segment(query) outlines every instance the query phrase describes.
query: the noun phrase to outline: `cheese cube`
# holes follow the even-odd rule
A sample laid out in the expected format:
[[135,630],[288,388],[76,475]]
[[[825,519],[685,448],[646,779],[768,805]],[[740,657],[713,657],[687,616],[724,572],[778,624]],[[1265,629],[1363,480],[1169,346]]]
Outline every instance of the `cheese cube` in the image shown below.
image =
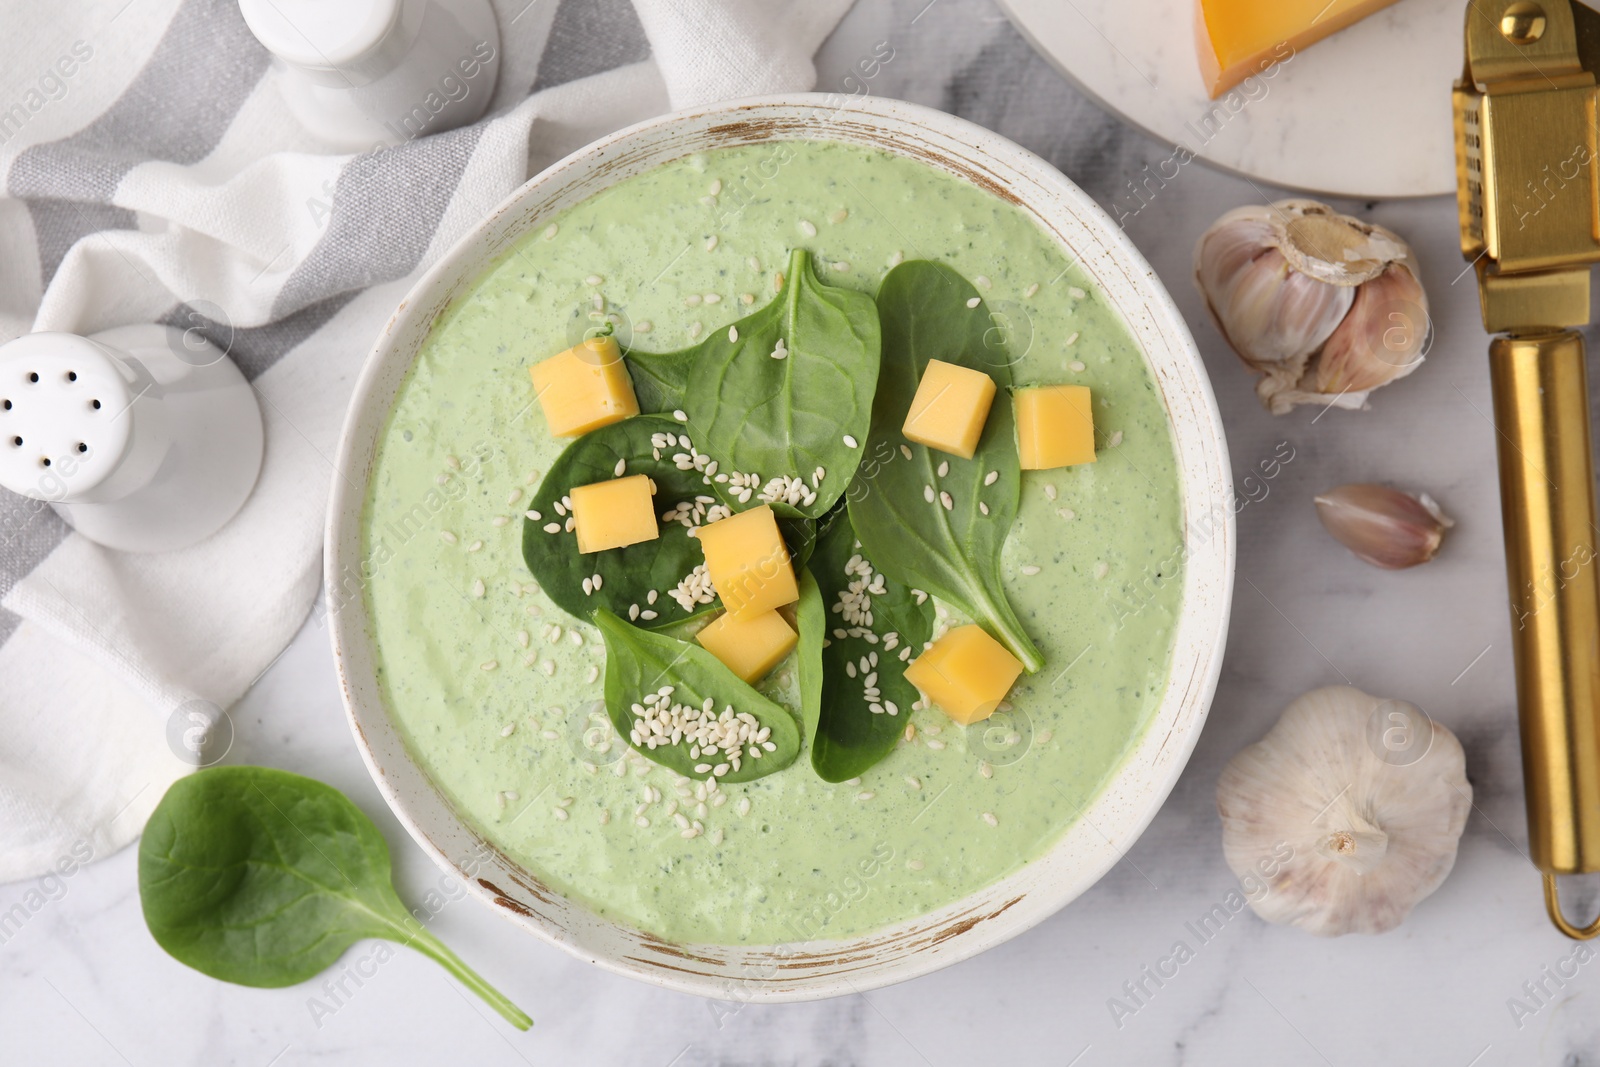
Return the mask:
[[936,360],[930,360],[923,373],[903,427],[903,433],[909,439],[937,450],[970,459],[974,454],[996,391],[994,380],[983,372]]
[[776,609],[738,617],[726,612],[696,634],[697,641],[745,682],[752,683],[769,673],[798,643],[798,634]]
[[1246,78],[1292,57],[1310,45],[1391,4],[1396,0],[1198,0],[1196,14],[1196,36],[1202,76],[1207,92],[1215,99]]
[[703,526],[697,536],[702,548],[710,578],[729,613],[736,616],[755,615],[798,600],[799,591],[787,548],[781,537],[772,508],[764,505]]
[[1022,663],[978,625],[970,624],[951,630],[920,655],[905,671],[905,677],[951,718],[965,725],[989,718],[1023,669]]
[[651,479],[642,474],[573,487],[570,492],[579,553],[588,554],[655,539],[661,535],[656,519]]
[[552,436],[575,437],[639,414],[640,410],[627,368],[614,337],[593,337],[528,369]]
[[1096,461],[1090,388],[1076,385],[1052,385],[1022,388],[1015,391],[1014,398],[1021,468],[1034,470],[1048,469]]

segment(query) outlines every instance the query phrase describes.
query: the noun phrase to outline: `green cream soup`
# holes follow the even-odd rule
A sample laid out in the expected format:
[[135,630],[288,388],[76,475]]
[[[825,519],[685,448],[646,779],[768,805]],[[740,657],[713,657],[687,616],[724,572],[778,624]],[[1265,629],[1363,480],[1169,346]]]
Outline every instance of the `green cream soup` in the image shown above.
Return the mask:
[[[377,452],[366,519],[365,555],[379,562],[367,588],[385,701],[415,757],[466,820],[546,883],[607,917],[673,940],[757,945],[856,935],[945,906],[1046,853],[1108,781],[1161,701],[1180,597],[1180,495],[1173,445],[1153,379],[1124,325],[1063,250],[1016,208],[965,182],[908,159],[839,143],[798,143],[723,150],[685,158],[618,183],[520,240],[438,319],[401,391]],[[915,733],[857,781],[825,784],[804,754],[783,772],[710,791],[642,758],[610,730],[601,701],[605,651],[596,628],[557,609],[536,586],[519,553],[524,508],[565,443],[549,436],[528,376],[529,365],[574,343],[599,313],[611,316],[624,343],[654,352],[681,349],[773,299],[776,275],[795,246],[812,251],[823,282],[873,294],[892,263],[915,258],[943,261],[976,283],[1012,350],[1017,383],[1073,382],[1093,388],[1098,463],[1023,474],[1021,509],[1004,551],[1005,590],[1047,664],[1019,682],[993,719],[964,729],[933,708],[900,711]],[[792,664],[781,664],[769,688],[792,692]]]

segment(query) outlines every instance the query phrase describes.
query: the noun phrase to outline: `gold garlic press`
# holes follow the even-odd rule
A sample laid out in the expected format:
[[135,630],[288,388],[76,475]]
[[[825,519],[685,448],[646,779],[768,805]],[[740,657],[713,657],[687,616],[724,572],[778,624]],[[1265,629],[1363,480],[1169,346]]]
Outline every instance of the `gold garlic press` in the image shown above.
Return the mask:
[[1572,0],[1468,0],[1464,73],[1453,94],[1461,248],[1476,270],[1485,327],[1492,335],[1490,361],[1531,858],[1542,873],[1546,907],[1554,924],[1570,938],[1588,939],[1600,933],[1600,919],[1580,928],[1563,916],[1556,875],[1600,871],[1600,564],[1584,341],[1573,328],[1590,322],[1590,266],[1600,260],[1600,148],[1597,144],[1597,72],[1600,68],[1600,15]]

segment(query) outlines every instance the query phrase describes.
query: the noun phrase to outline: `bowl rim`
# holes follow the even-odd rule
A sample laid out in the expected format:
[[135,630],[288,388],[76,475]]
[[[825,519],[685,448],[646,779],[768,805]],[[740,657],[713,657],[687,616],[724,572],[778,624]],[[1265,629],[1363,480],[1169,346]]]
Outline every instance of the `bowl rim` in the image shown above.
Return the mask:
[[[914,978],[979,954],[1031,928],[1082,894],[1119,861],[1165,804],[1198,740],[1220,675],[1234,583],[1236,534],[1231,471],[1221,418],[1201,356],[1173,299],[1127,236],[1089,196],[1046,161],[982,126],[925,106],[878,97],[807,93],[756,97],[687,109],[640,121],[590,143],[527,180],[451,245],[416,281],[375,340],[360,370],[340,431],[327,516],[324,561],[330,638],[346,716],[364,764],[391,811],[432,861],[522,928],[603,969],[683,992],[737,1001],[799,1001],[863,991]],[[595,191],[584,183],[621,168],[599,188],[631,175],[617,157],[675,132],[727,138],[639,166],[728,145],[804,139],[864,144],[914,158],[966,179],[1020,207],[1074,261],[1085,267],[1132,334],[1161,394],[1178,461],[1183,518],[1184,585],[1161,703],[1092,799],[1044,854],[951,905],[855,938],[748,947],[675,944],[600,916],[542,883],[469,827],[407,750],[377,688],[366,602],[362,523],[376,445],[396,397],[435,318],[508,244]],[[1060,232],[1066,215],[1088,243],[1076,248]],[[1009,191],[1013,180],[1048,202],[1041,205]]]

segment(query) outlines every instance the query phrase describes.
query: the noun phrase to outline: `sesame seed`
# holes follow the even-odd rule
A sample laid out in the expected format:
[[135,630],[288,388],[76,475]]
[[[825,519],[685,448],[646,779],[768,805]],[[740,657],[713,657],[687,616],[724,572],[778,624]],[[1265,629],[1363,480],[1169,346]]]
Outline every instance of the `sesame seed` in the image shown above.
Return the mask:
[[752,805],[749,797],[743,797],[738,802],[736,806],[736,811],[741,817],[746,816],[750,813]]
[[1074,286],[1068,288],[1068,296],[1076,301],[1084,298],[1088,295],[1085,290]]
[[1076,516],[1074,511],[1069,508],[1061,508],[1057,510],[1057,515],[1063,519],[1069,521],[1073,520]]
[[1074,372],[1083,372],[1086,368],[1085,364],[1081,361],[1075,360],[1068,363],[1068,368]]
[[556,671],[556,664],[552,661],[545,661],[540,664],[540,669],[549,677],[553,677]]
[[452,470],[461,470],[459,458],[451,454],[447,454],[444,461]]
[[722,181],[719,179],[714,179],[711,183],[708,190],[709,194],[714,196],[719,195],[722,190]]
[[1104,560],[1096,562],[1094,574],[1097,579],[1104,579],[1107,575],[1109,571],[1109,566]]
[[850,269],[850,264],[846,261],[834,261],[831,265],[831,269],[837,272],[848,272]]
[[467,546],[466,551],[472,553],[479,551],[484,547],[484,542],[480,539],[475,539],[472,543]]
[[435,481],[437,485],[443,486],[448,484],[450,480],[450,475],[448,474],[442,473],[436,476]]
[[605,825],[609,824],[611,817],[609,810],[603,809],[598,816],[598,820],[601,825]]
[[939,477],[947,477],[949,470],[949,466],[948,461],[942,461],[937,469],[937,473]]
[[586,595],[592,595],[593,591],[593,583],[591,577],[585,577],[582,581],[582,588]]
[[480,665],[480,669],[486,671],[492,671],[498,668],[498,661],[494,660],[488,660],[481,664]]
[[704,298],[705,304],[712,305],[720,303],[721,298],[719,294],[715,293],[705,293]]
[[508,506],[515,505],[521,498],[523,494],[523,490],[519,487],[514,489],[508,494],[506,502]]
[[687,331],[691,339],[698,338],[703,331],[703,324],[698,320],[691,323]]
[[653,323],[649,320],[642,320],[635,323],[633,329],[635,333],[649,333],[653,328]]
[[640,612],[639,604],[635,603],[630,605],[628,612],[630,621],[634,621],[638,619]]
[[544,231],[542,235],[543,239],[547,241],[551,240],[556,236],[559,231],[559,225],[555,223],[551,223]]
[[987,276],[979,275],[974,278],[974,284],[978,287],[987,290],[992,288],[992,282]]
[[986,516],[990,514],[990,509],[986,502],[980,501],[979,506],[981,513]]
[[849,213],[847,209],[841,208],[831,213],[828,217],[829,222],[836,225],[845,221]]
[[519,644],[524,648],[529,647],[531,640],[530,633],[524,629],[517,632],[516,637]]
[[985,823],[992,827],[998,826],[998,821],[995,815],[990,812],[984,812],[981,817]]
[[1070,347],[1076,343],[1080,336],[1080,332],[1074,331],[1063,342],[1065,347]]
[[1057,487],[1052,483],[1045,483],[1043,487],[1044,494],[1049,500],[1054,501],[1057,497]]
[[554,817],[559,821],[567,821],[569,818],[569,812],[565,809],[561,807],[556,807],[553,811]]
[[1026,565],[1021,568],[1021,573],[1026,576],[1031,576],[1039,574],[1041,571],[1041,567],[1034,565]]
[[641,828],[647,828],[650,826],[650,822],[648,818],[642,815],[640,815],[635,818],[635,825]]
[[887,266],[891,269],[901,264],[904,260],[903,252],[897,250],[890,255],[887,261]]
[[622,477],[626,469],[626,459],[620,457],[613,469],[615,477]]
[[817,236],[817,230],[814,224],[805,219],[799,220],[798,226],[803,235],[809,238]]
[[691,294],[683,299],[684,306],[691,307],[699,306],[703,300],[702,294]]
[[782,272],[775,272],[773,280],[773,288],[775,292],[780,292],[784,284],[784,276]]
[[709,252],[713,251],[717,246],[719,242],[719,237],[716,235],[711,235],[705,243],[705,250]]
[[907,868],[913,871],[920,871],[924,869],[924,861],[917,859],[912,859],[907,861]]
[[1038,732],[1035,737],[1036,741],[1041,744],[1047,743],[1053,739],[1053,731],[1046,729]]
[[993,769],[991,764],[985,760],[980,760],[978,767],[979,774],[984,778],[989,779],[993,777]]
[[941,490],[939,497],[942,506],[948,511],[953,509],[953,499],[950,493]]
[[641,618],[647,621],[653,621],[658,617],[658,613],[656,611],[646,609],[639,614]]
[[585,284],[592,286],[597,286],[603,284],[604,280],[604,277],[596,274],[591,274],[585,278]]
[[647,603],[652,605],[658,600],[658,591],[652,588],[647,595]]
[[500,735],[502,738],[511,736],[516,730],[516,723],[508,723],[508,724],[502,728]]
[[1040,287],[1038,283],[1032,283],[1024,290],[1022,295],[1025,299],[1033,297],[1038,291]]
[[875,792],[869,790],[865,790],[856,794],[856,800],[861,801],[867,801],[873,799],[875,796]]
[[598,679],[600,670],[598,666],[591,666],[586,675],[586,682],[593,685]]
[[721,827],[713,830],[709,836],[709,840],[712,845],[721,845],[724,833]]
[[842,440],[846,447],[853,449],[858,446],[857,438],[849,434],[844,434]]
[[945,748],[944,742],[937,740],[931,739],[926,741],[926,744],[929,749],[937,751]]
[[681,409],[675,409],[673,412],[673,417],[680,422],[688,422],[688,415]]
[[533,521],[538,521],[542,518],[542,514],[535,510],[524,511],[524,517]]
[[505,515],[497,515],[492,518],[491,523],[495,528],[503,527],[510,522],[510,517]]
[[562,524],[557,522],[550,522],[543,525],[543,530],[548,534],[559,534],[562,530]]
[[978,307],[981,302],[981,297],[974,297],[966,300],[966,305],[969,309]]
[[739,294],[739,300],[741,304],[748,306],[753,304],[755,300],[754,294],[748,292]]
[[458,541],[457,535],[450,531],[443,529],[440,533],[440,537],[442,541],[448,544],[456,544]]
[[481,598],[485,596],[486,592],[486,587],[484,582],[480,579],[476,579],[473,584],[472,589],[472,596],[475,598]]
[[736,326],[730,325],[728,332],[728,340],[731,342],[737,342],[739,336],[738,331]]
[[992,470],[986,474],[984,480],[984,485],[987,486],[993,485],[998,479],[999,475],[997,470]]
[[1112,434],[1108,441],[1108,447],[1114,448],[1120,445],[1123,439],[1123,432],[1119,430]]
[[[915,740],[916,734],[916,726],[912,723],[907,723],[903,736],[907,742],[911,742]],[[908,654],[910,650],[908,647],[904,652]],[[920,788],[920,781],[916,787]],[[905,653],[901,657],[905,659]]]

